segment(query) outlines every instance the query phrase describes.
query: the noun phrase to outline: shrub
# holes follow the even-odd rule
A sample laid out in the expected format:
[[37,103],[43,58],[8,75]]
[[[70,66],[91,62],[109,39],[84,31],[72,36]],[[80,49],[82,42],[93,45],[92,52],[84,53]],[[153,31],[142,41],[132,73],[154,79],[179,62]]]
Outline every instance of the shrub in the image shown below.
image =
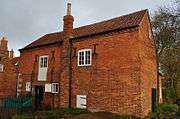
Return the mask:
[[128,115],[119,115],[114,113],[108,112],[96,112],[91,114],[93,114],[93,115],[100,118],[101,119],[138,119],[140,118]]
[[178,106],[175,104],[170,104],[164,103],[166,104],[161,104],[159,107],[159,113],[166,114],[168,114],[178,112]]
[[140,118],[132,116],[115,116],[115,118],[113,119],[140,119]]
[[46,110],[40,111],[39,110],[36,114],[39,118],[39,116],[42,117],[44,119],[60,119],[61,118],[68,119],[73,116],[85,113],[88,111],[82,109],[72,108],[68,109],[70,108],[59,108],[61,109],[54,110],[44,111]]
[[11,118],[14,119],[33,119],[33,117],[29,115],[25,115],[21,114],[23,115],[15,115]]
[[87,110],[76,108],[61,108],[57,111],[61,114],[63,114],[76,115],[83,114],[89,112]]

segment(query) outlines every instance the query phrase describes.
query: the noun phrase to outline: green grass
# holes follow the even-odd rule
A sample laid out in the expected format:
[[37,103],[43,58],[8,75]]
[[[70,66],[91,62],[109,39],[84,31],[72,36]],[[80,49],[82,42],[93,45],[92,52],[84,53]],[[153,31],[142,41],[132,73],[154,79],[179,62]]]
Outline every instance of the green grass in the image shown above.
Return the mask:
[[89,112],[87,110],[72,108],[71,109],[65,108],[59,108],[61,109],[53,110],[46,110],[38,111],[33,114],[23,114],[15,115],[11,118],[14,119],[34,119],[35,117],[39,117],[45,119],[57,119],[61,118],[68,119],[76,115],[87,113]]

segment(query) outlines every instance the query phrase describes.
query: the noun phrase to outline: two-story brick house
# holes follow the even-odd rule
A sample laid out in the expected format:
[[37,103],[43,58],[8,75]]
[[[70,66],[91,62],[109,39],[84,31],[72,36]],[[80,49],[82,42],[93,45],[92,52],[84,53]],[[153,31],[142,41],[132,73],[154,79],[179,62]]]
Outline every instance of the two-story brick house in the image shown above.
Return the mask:
[[48,105],[52,107],[69,107],[86,108],[92,111],[109,111],[120,114],[133,115],[144,117],[151,111],[152,99],[152,88],[156,88],[157,72],[157,68],[155,48],[151,28],[148,10],[144,10],[97,23],[76,28],[73,28],[73,23],[74,19],[71,13],[71,4],[68,2],[68,7],[67,14],[64,18],[63,32],[50,33],[36,40],[19,51],[21,52],[20,59],[20,66],[21,78],[23,81],[22,95],[31,94],[35,97],[36,107]]

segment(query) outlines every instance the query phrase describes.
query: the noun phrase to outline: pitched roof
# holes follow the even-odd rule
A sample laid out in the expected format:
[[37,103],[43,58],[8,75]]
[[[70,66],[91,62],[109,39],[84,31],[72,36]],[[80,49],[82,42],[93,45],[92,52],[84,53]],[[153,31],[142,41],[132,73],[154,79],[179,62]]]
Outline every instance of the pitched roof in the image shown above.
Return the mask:
[[[76,27],[73,31],[73,39],[77,39],[83,37],[94,35],[98,34],[112,31],[116,30],[120,30],[128,28],[136,27],[139,26],[142,20],[144,15],[147,11],[148,10],[144,10],[136,12],[126,15],[122,16],[108,20],[96,23],[89,25],[84,26],[77,28]],[[19,50],[22,51],[20,50],[30,49],[42,46],[53,44],[60,42],[62,42],[62,41],[64,37],[64,32],[62,31],[63,32],[59,32],[47,34],[43,36],[37,40],[28,45],[22,49]]]

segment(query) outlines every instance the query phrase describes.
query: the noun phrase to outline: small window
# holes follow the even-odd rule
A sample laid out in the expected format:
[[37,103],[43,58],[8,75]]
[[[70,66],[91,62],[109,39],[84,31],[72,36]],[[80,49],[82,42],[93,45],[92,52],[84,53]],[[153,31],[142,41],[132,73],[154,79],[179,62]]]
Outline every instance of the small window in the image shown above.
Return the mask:
[[47,68],[48,66],[48,56],[41,56],[40,59],[40,68]]
[[82,49],[84,50],[79,50],[78,53],[78,66],[90,66],[91,64],[92,54],[92,50],[90,49]]
[[4,65],[2,64],[0,64],[0,72],[3,72],[4,70]]
[[29,92],[31,91],[31,82],[26,82],[26,91]]
[[52,83],[52,93],[58,93],[59,91],[59,84],[57,83]]

